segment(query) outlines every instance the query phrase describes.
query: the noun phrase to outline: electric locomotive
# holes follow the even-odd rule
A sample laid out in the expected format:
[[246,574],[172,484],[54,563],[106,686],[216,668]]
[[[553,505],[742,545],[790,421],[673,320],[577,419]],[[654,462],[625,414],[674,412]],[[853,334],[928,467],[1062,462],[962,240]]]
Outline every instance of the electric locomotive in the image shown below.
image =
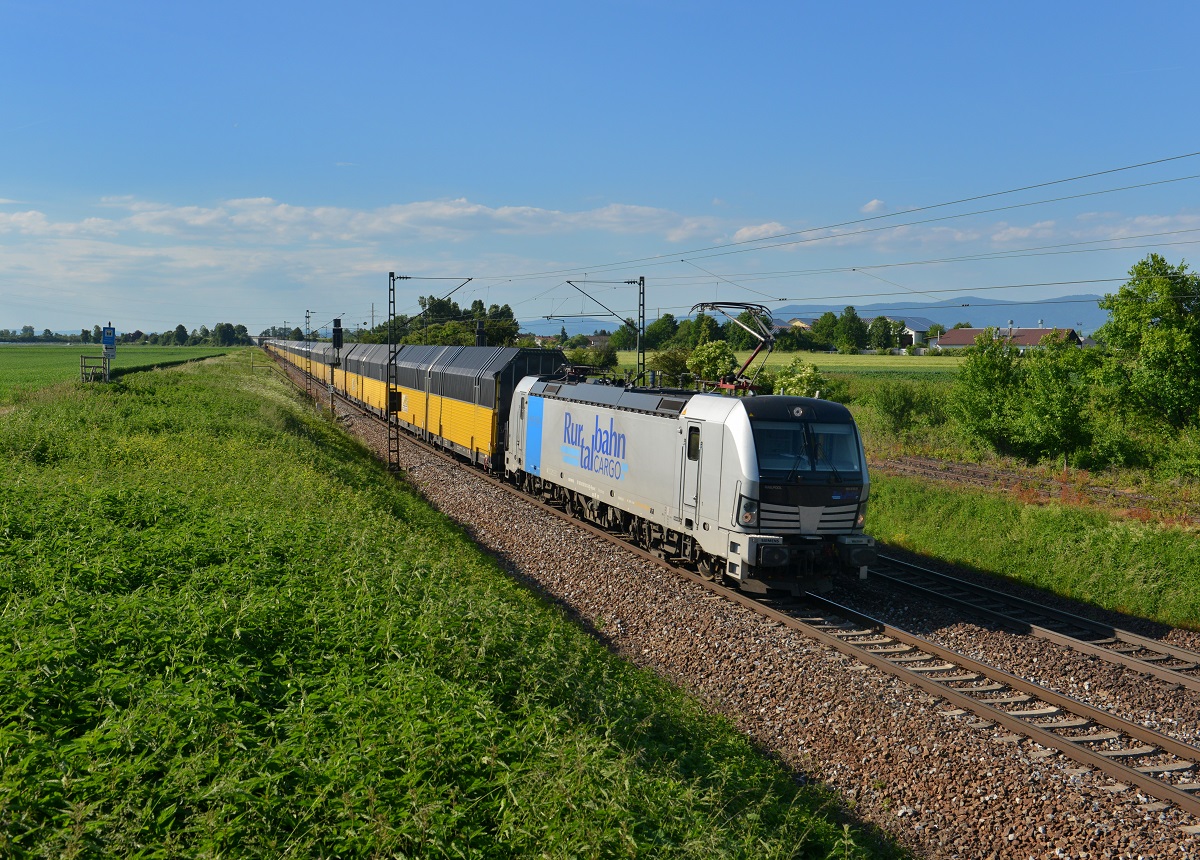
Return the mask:
[[856,569],[862,577],[875,558],[874,540],[862,533],[870,485],[862,443],[850,412],[839,403],[789,396],[730,397],[689,391],[628,388],[602,384],[529,377],[517,384],[507,426],[504,465],[507,475],[528,491],[568,506],[574,513],[608,529],[621,531],[652,552],[695,565],[706,577],[732,579],[747,591],[826,589],[830,573],[839,566]]

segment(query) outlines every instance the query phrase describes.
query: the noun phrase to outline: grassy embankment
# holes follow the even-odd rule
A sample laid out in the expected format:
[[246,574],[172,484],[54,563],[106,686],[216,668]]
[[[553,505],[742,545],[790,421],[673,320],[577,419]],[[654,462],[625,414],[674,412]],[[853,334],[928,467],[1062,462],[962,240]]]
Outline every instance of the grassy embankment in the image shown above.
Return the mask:
[[1080,601],[1177,626],[1200,628],[1200,541],[1194,531],[1120,518],[1107,513],[1059,504],[1030,504],[1010,496],[895,477],[874,476],[867,528],[877,539],[923,554],[1015,579]]
[[110,386],[62,384],[30,395],[0,417],[0,589],[6,595],[0,624],[0,854],[7,856],[695,856],[864,856],[851,831],[829,819],[834,801],[763,758],[729,725],[648,673],[634,669],[509,578],[457,528],[394,480],[353,441],[299,404],[277,377],[230,358],[125,376]]
[[[1200,544],[1195,531],[1131,519],[1078,505],[1046,504],[1043,500],[875,474],[867,528],[879,539],[934,558],[943,559],[1031,584],[1061,595],[1170,624],[1200,628]],[[900,435],[887,428],[870,401],[877,386],[893,380],[911,383],[932,403],[948,399],[960,356],[894,356],[787,353],[772,356],[772,365],[789,362],[796,354],[845,386],[850,408],[861,428],[871,459],[904,454],[983,462],[1021,469],[1022,463],[1002,460],[964,436],[955,422],[918,423]],[[1162,480],[1147,471],[1127,469],[1080,478],[1095,483],[1130,486],[1168,501],[1193,491],[1174,479]]]
[[[58,382],[79,379],[81,355],[100,357],[104,349],[99,344],[73,345],[48,344],[44,345],[0,344],[0,405],[14,402],[25,394]],[[210,347],[165,347],[145,345],[118,345],[115,358],[110,362],[110,373],[126,373],[136,369],[171,365],[229,352],[230,348]]]

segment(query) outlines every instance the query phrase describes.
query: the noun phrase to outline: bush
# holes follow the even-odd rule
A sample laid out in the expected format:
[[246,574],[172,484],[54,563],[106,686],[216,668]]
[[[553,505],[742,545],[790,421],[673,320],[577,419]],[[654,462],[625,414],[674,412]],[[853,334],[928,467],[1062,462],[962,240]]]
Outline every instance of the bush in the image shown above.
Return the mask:
[[689,349],[681,347],[674,347],[653,353],[647,361],[647,367],[662,375],[663,384],[683,386],[689,383],[692,377],[688,369],[688,360],[691,354]]
[[899,434],[911,426],[918,411],[921,398],[917,386],[910,382],[889,380],[882,383],[874,392],[871,399],[872,403],[887,427],[894,434]]
[[775,393],[776,379],[776,375],[769,371],[763,370],[756,376],[754,380],[758,394],[765,395]]
[[774,384],[776,393],[786,395],[813,397],[823,395],[828,399],[838,399],[830,396],[830,392],[834,387],[833,383],[813,365],[799,357],[795,357],[790,363],[775,374]]
[[734,372],[738,366],[738,361],[732,349],[726,341],[708,341],[702,343],[694,349],[687,362],[688,369],[699,378],[707,380],[717,380]]

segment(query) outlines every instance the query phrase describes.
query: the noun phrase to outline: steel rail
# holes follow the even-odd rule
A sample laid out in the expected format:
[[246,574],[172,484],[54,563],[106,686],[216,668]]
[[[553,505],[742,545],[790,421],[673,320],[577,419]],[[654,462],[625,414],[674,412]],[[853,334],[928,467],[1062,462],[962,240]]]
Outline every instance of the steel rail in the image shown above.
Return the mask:
[[[1200,748],[1188,745],[948,649],[816,595],[806,594],[805,599],[822,606],[842,617],[873,629],[849,632],[832,621],[801,618],[768,605],[735,589],[707,580],[621,538],[479,470],[471,469],[468,473],[646,561],[662,567],[708,591],[941,698],[962,709],[998,723],[1076,761],[1141,788],[1146,794],[1176,805],[1193,815],[1200,816],[1200,798],[1191,791],[1200,790],[1200,782],[1186,789],[1162,781],[1145,772],[1127,766],[1012,713],[970,696],[971,688],[961,689],[893,661],[898,658],[912,662],[929,662],[936,659],[954,663],[939,672],[960,668],[993,682],[1027,694],[1110,729],[1159,748],[1139,755],[1153,755],[1163,751],[1192,764],[1193,770],[1200,761]],[[881,647],[879,641],[857,644],[845,640],[847,635],[860,637],[878,634],[930,655],[924,661],[917,661],[910,652],[903,655],[871,652],[867,646]],[[459,468],[465,465],[452,455],[417,438],[406,436],[407,441]],[[384,419],[338,391],[338,400],[382,424]],[[842,637],[831,633],[830,629],[843,629]]]
[[[1074,760],[1136,785],[1150,795],[1175,804],[1193,815],[1200,815],[1200,798],[1194,793],[1156,778],[1150,774],[1122,764],[1067,737],[1058,734],[1023,717],[974,698],[962,689],[949,686],[947,682],[894,663],[896,655],[873,653],[865,645],[881,646],[879,642],[856,644],[811,624],[814,637],[825,643],[917,686],[983,718],[990,719],[1013,731],[1018,731],[1043,746],[1055,749]],[[869,617],[816,595],[808,594],[806,598],[860,625],[873,628],[860,634],[877,633],[928,654],[928,661],[938,659],[1020,692],[1028,694],[1078,716],[1159,748],[1142,755],[1167,752],[1195,766],[1200,760],[1200,749],[1048,689]],[[771,618],[791,626],[798,622],[779,612]],[[903,658],[917,663],[909,653]]]
[[[1036,637],[1125,666],[1134,670],[1189,689],[1200,691],[1200,675],[1190,675],[1185,672],[1200,669],[1200,654],[1070,613],[1052,608],[890,557],[880,556],[880,560],[898,569],[903,573],[906,569],[938,585],[967,592],[967,596],[959,596],[891,574],[885,568],[873,567],[870,572],[877,578],[1000,621]],[[1135,645],[1163,659],[1169,657],[1184,662],[1183,666],[1158,665],[1155,661],[1103,646],[1116,643]],[[1062,623],[1104,638],[1099,641],[1092,641],[1034,622],[1038,618]],[[1035,620],[1015,616],[1004,609],[1003,604],[1033,616]],[[985,606],[970,596],[1002,604],[1001,608]]]

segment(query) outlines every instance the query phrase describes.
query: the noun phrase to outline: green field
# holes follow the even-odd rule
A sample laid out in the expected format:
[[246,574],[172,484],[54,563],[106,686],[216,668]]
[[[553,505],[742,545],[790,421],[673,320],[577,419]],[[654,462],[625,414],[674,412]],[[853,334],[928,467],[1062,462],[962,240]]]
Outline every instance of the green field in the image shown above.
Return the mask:
[[271,371],[228,356],[154,372],[129,373],[106,385],[59,384],[24,396],[0,414],[0,642],[0,856],[593,857],[864,857],[863,836],[835,819],[838,800],[763,757],[734,727],[649,673],[634,669],[510,577],[458,527],[436,512],[329,421],[317,416]]
[[[0,404],[10,403],[22,394],[57,382],[80,379],[80,356],[101,356],[102,348],[96,345],[58,345],[1,344],[0,349]],[[165,347],[145,345],[118,345],[115,358],[110,364],[111,370],[123,373],[134,369],[173,364],[228,352],[230,348],[208,347]]]
[[[931,356],[887,355],[844,355],[826,352],[789,352],[775,351],[768,356],[766,365],[768,370],[776,370],[787,365],[795,358],[799,358],[827,373],[838,374],[873,375],[877,374],[918,379],[951,379],[962,362],[962,357],[957,355]],[[636,368],[637,357],[634,351],[618,352],[619,365],[622,371]],[[752,354],[747,351],[737,353],[738,359],[743,362]],[[754,368],[760,363],[756,360]]]

